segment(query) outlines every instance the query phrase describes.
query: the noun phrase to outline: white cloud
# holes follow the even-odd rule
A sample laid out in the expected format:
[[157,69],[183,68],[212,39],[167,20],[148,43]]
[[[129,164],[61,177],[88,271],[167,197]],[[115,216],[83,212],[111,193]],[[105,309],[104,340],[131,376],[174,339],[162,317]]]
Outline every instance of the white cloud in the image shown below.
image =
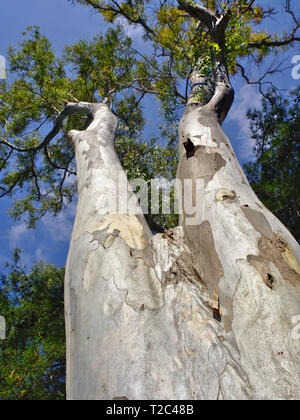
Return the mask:
[[247,112],[249,108],[261,108],[261,101],[262,97],[260,93],[258,93],[254,87],[250,85],[246,85],[241,88],[236,96],[236,99],[232,107],[228,116],[228,122],[235,122],[238,128],[238,132],[236,137],[240,142],[239,153],[242,159],[246,158],[250,159],[253,155],[253,151],[254,141],[251,137],[250,122],[247,116]]
[[8,234],[9,244],[10,244],[10,248],[16,248],[18,245],[21,239],[27,234],[28,234],[28,230],[26,224],[24,223],[23,223],[16,225],[12,226]]
[[42,219],[43,227],[47,236],[50,236],[50,239],[55,242],[64,242],[69,243],[72,232],[74,217],[76,212],[76,208],[77,204],[75,199],[71,204],[69,204],[66,210],[62,212],[56,217],[49,216],[47,215]]
[[23,223],[12,225],[5,236],[8,241],[8,249],[4,250],[7,255],[6,257],[0,255],[0,265],[1,265],[8,261],[11,262],[11,257],[12,251],[18,248],[22,248],[21,260],[23,266],[29,267],[33,264],[34,260],[34,255],[24,250],[26,247],[30,247],[34,242],[34,235],[33,231],[28,229],[25,223]]
[[144,32],[143,28],[139,25],[129,24],[126,18],[125,18],[121,16],[116,19],[116,23],[120,25],[123,28],[125,35],[131,38],[136,42],[143,41],[142,36],[143,38]]
[[44,249],[43,251],[42,247],[38,247],[35,251],[35,261],[37,262],[42,261],[46,261],[47,259],[44,253]]

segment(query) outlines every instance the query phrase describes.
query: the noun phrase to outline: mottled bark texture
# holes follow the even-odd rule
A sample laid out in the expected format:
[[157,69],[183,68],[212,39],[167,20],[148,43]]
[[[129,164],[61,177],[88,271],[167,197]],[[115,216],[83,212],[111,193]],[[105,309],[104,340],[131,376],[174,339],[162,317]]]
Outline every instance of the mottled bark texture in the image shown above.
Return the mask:
[[[67,389],[69,399],[229,399],[300,399],[300,342],[292,334],[294,316],[300,315],[300,247],[282,224],[266,209],[253,192],[220,125],[228,112],[233,99],[224,56],[215,57],[214,93],[198,100],[190,100],[179,126],[179,143],[180,157],[178,176],[184,186],[185,180],[194,180],[189,198],[183,193],[183,211],[179,227],[153,237],[140,210],[123,212],[121,201],[112,212],[108,210],[108,202],[117,184],[121,195],[128,194],[123,184],[123,172],[114,148],[118,120],[106,105],[89,105],[89,116],[94,120],[86,131],[71,131],[69,136],[74,146],[77,160],[79,201],[66,269]],[[191,197],[195,208],[186,209],[185,203]],[[211,19],[215,31],[218,19]],[[134,198],[132,192],[128,191],[129,200]]]

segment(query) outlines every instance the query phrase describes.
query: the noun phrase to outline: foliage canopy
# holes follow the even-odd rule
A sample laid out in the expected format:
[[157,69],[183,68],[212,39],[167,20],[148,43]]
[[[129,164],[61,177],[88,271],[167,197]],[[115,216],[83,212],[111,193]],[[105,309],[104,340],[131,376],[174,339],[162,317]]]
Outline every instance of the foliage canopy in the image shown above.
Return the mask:
[[[11,47],[8,55],[10,78],[0,83],[0,196],[13,196],[16,200],[10,215],[16,218],[25,216],[29,226],[33,227],[38,219],[48,212],[56,216],[72,199],[76,191],[74,154],[65,134],[71,129],[82,129],[86,123],[80,115],[69,116],[62,130],[51,143],[42,140],[62,108],[65,101],[78,101],[97,102],[102,100],[111,101],[121,123],[117,145],[123,163],[130,176],[138,174],[148,180],[148,176],[174,176],[177,155],[175,143],[177,122],[188,97],[190,88],[189,75],[201,63],[201,71],[209,77],[213,72],[212,53],[221,47],[212,41],[206,28],[191,14],[186,13],[186,8],[192,7],[197,8],[201,2],[167,0],[162,2],[134,0],[119,1],[113,0],[72,0],[96,11],[111,25],[104,34],[99,34],[91,41],[82,41],[66,47],[60,57],[56,57],[48,39],[42,35],[38,27],[26,28],[24,39],[18,47]],[[254,1],[243,0],[222,2],[209,0],[201,3],[217,16],[227,14],[229,23],[226,32],[226,54],[229,70],[233,75],[239,70],[244,71],[238,60],[247,56],[258,62],[264,57],[298,40],[297,35],[299,24],[287,1],[286,10],[295,26],[289,34],[267,34],[261,27],[262,22],[275,12],[271,9],[265,9]],[[162,129],[154,136],[148,134],[143,111],[146,95],[153,95],[159,102],[162,114]],[[122,26],[125,21],[130,25],[140,26],[144,32],[144,49],[138,52],[133,42],[123,31]],[[131,154],[138,156],[142,150],[146,160],[131,159]],[[157,164],[157,155],[166,157]],[[123,150],[128,150],[128,155],[124,155]]]
[[20,251],[16,249],[12,265],[8,266],[10,271],[8,275],[2,274],[0,280],[0,299],[1,315],[6,318],[7,336],[6,340],[0,340],[0,400],[58,400],[65,399],[65,342],[63,289],[64,281],[64,269],[50,264],[42,263],[35,264],[28,275],[22,265]]
[[[129,179],[141,178],[147,181],[155,177],[174,178],[177,164],[176,133],[179,116],[187,102],[191,87],[190,76],[198,67],[208,80],[215,71],[212,56],[222,48],[211,39],[207,30],[194,16],[200,3],[217,17],[227,14],[228,24],[222,53],[226,54],[229,72],[233,75],[240,71],[248,82],[241,60],[247,56],[254,62],[261,64],[264,58],[277,53],[299,39],[297,32],[300,25],[290,7],[290,1],[286,0],[286,12],[290,16],[292,28],[289,33],[271,34],[262,29],[264,21],[273,15],[274,9],[265,9],[254,0],[209,0],[196,3],[192,1],[119,0],[71,0],[96,11],[110,26],[104,34],[99,34],[91,41],[82,40],[66,47],[60,56],[56,57],[50,42],[37,26],[27,28],[19,46],[10,48],[8,55],[10,78],[0,83],[0,196],[13,196],[16,200],[10,215],[16,218],[25,216],[29,227],[35,226],[37,220],[47,213],[57,215],[76,195],[74,152],[65,135],[71,129],[83,129],[88,122],[79,115],[69,116],[63,128],[51,143],[44,140],[51,127],[64,105],[64,101],[110,102],[120,122],[116,148]],[[39,262],[27,275],[20,262],[20,254],[17,250],[9,275],[2,275],[0,282],[0,296],[1,314],[7,319],[8,339],[0,343],[0,399],[64,399],[65,358],[63,316],[63,269]],[[299,89],[290,96],[295,103],[291,104],[274,92],[266,93],[262,111],[254,110],[249,112],[256,145],[256,161],[247,165],[246,170],[254,189],[269,208],[282,219],[299,240]],[[157,132],[149,134],[145,109],[146,97],[151,95],[157,99],[161,112],[161,127]],[[144,49],[139,51],[121,26],[125,23],[144,30]],[[154,229],[170,227],[177,222],[173,218],[154,216],[150,221]],[[193,13],[185,13],[190,7]]]
[[296,238],[300,242],[300,118],[300,87],[289,95],[286,99],[275,91],[270,91],[263,100],[262,110],[251,109],[248,113],[251,123],[252,136],[255,141],[255,160],[245,165],[246,174],[254,190],[267,207],[280,219]]

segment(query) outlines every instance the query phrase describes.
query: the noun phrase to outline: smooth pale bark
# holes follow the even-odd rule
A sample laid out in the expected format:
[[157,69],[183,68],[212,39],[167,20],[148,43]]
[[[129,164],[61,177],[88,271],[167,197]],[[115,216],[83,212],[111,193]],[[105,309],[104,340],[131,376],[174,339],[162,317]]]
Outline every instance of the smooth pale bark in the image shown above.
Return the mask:
[[[239,353],[239,365],[246,375],[249,386],[248,390],[250,398],[285,399],[300,399],[300,368],[299,361],[300,351],[299,340],[292,338],[293,320],[300,312],[300,246],[277,218],[266,209],[253,192],[236,158],[229,141],[218,124],[217,117],[208,106],[201,107],[196,105],[187,108],[180,125],[180,150],[181,158],[178,170],[178,178],[183,179],[194,178],[194,203],[198,195],[198,210],[189,215],[184,214],[181,221],[186,233],[186,240],[194,257],[194,267],[199,279],[215,299],[215,306],[219,302],[219,314],[225,331],[232,333]],[[192,156],[188,158],[186,149],[183,145],[188,137],[194,146]],[[196,189],[196,183],[198,179],[204,180]],[[232,394],[232,399],[239,396]]]
[[[178,178],[198,180],[199,203],[195,211],[183,213],[180,227],[152,237],[141,214],[121,214],[120,207],[108,212],[107,207],[114,184],[119,185],[122,169],[113,146],[117,125],[116,118],[106,105],[94,105],[93,122],[85,132],[69,132],[76,151],[79,201],[67,265],[66,277],[67,373],[68,399],[246,399],[265,398],[299,399],[299,342],[291,337],[293,315],[300,315],[300,259],[299,246],[282,224],[261,204],[251,189],[218,122],[217,114],[208,107],[199,105],[188,106],[180,125],[180,160]],[[188,138],[195,149],[187,155],[185,144]]]
[[[180,159],[177,176],[183,187],[183,201],[179,227],[158,235],[152,236],[140,209],[124,210],[124,204],[135,199],[124,183],[125,176],[114,148],[118,120],[106,105],[77,104],[78,111],[86,113],[93,122],[86,131],[70,133],[77,159],[79,201],[66,269],[67,389],[68,399],[300,399],[300,341],[294,331],[294,320],[300,316],[300,247],[283,225],[266,209],[253,192],[221,127],[233,101],[233,91],[230,84],[224,51],[226,26],[229,14],[217,18],[212,12],[191,2],[180,1],[180,7],[206,25],[213,41],[219,44],[220,52],[213,54],[214,81],[205,80],[199,68],[192,73],[190,97],[179,127],[179,145]],[[112,209],[116,191],[120,191],[122,200]]]

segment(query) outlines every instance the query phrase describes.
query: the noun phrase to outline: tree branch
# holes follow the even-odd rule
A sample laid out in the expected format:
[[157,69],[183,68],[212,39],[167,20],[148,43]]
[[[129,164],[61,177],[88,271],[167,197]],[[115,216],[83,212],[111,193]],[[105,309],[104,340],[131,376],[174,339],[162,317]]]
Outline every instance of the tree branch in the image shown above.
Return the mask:
[[116,14],[116,15],[120,15],[126,18],[127,20],[133,24],[138,24],[142,26],[148,34],[155,35],[155,33],[147,24],[143,18],[142,18],[139,14],[137,19],[134,19],[127,14],[122,8],[122,7],[113,0],[112,0],[115,5],[117,8],[116,10],[114,7],[108,6],[104,7],[99,4],[96,3],[92,0],[85,0],[86,3],[91,6],[95,9],[102,11],[110,11]]
[[68,161],[67,169],[66,167],[62,167],[58,166],[55,162],[52,161],[48,147],[48,145],[46,145],[44,149],[44,153],[47,160],[50,165],[54,168],[60,170],[65,170],[71,175],[76,175],[76,172],[72,171],[71,172],[68,168],[70,163],[73,159],[76,156],[73,154],[69,162]]
[[286,0],[286,12],[291,15],[292,18],[295,24],[295,25],[299,27],[299,22],[296,17],[294,12],[291,10],[290,1],[291,0]]
[[[249,47],[254,48],[261,48],[265,46],[270,47],[276,47],[285,46],[290,44],[293,42],[297,41],[299,42],[300,41],[300,37],[295,37],[292,33],[289,37],[283,40],[279,41],[268,41],[269,38],[267,38],[259,42],[253,42],[248,44]],[[299,25],[297,29],[300,27],[300,25]]]
[[180,0],[178,0],[179,7],[179,10],[182,10],[186,12],[191,16],[203,23],[211,32],[213,29],[214,24],[217,22],[217,18],[214,13],[209,10],[206,8],[192,1]]
[[0,186],[0,190],[4,191],[1,193],[0,194],[0,198],[4,198],[3,197],[10,194],[18,183],[23,179],[24,173],[23,171],[22,173],[18,174],[17,178],[13,183],[8,189],[3,188],[5,187]]
[[53,129],[50,132],[40,144],[34,147],[30,148],[21,148],[14,145],[4,140],[1,140],[0,143],[9,147],[13,150],[23,153],[34,152],[44,149],[59,132],[66,117],[70,115],[75,112],[79,112],[83,113],[87,115],[91,115],[94,110],[94,105],[89,103],[84,102],[74,103],[66,102],[64,110],[59,114],[54,123]]
[[1,163],[0,171],[4,168],[6,164],[9,160],[13,152],[13,150],[10,150],[10,151],[7,156]]
[[212,58],[214,70],[214,92],[211,92],[209,82],[201,74],[201,70],[197,64],[198,70],[193,71],[190,78],[192,87],[188,103],[193,103],[197,102],[203,105],[208,102],[209,107],[217,113],[221,124],[226,117],[233,102],[234,96],[234,92],[230,82],[226,59],[225,44],[225,32],[229,22],[231,14],[230,8],[227,8],[218,19],[213,12],[204,7],[192,2],[184,0],[178,0],[179,5],[179,9],[186,11],[191,16],[198,20],[207,27],[211,38],[213,42],[217,43],[220,48],[218,52],[212,51]]
[[263,40],[259,42],[253,42],[248,44],[248,46],[253,48],[270,47],[276,47],[285,46],[290,44],[294,42],[300,41],[300,37],[298,36],[297,38],[296,33],[300,27],[300,22],[296,17],[295,13],[291,10],[290,1],[291,0],[286,0],[286,13],[287,13],[291,16],[295,26],[289,36],[287,36],[281,40],[274,40],[270,39],[271,37],[266,38]]
[[225,48],[225,32],[229,22],[232,13],[230,9],[227,9],[220,17],[217,21],[215,25],[215,30],[214,28],[215,33],[214,36],[215,40],[222,50],[223,49]]
[[275,73],[280,73],[285,70],[289,69],[290,67],[291,66],[284,68],[281,67],[283,63],[279,63],[276,67],[272,66],[276,63],[273,62],[269,67],[267,71],[261,76],[260,76],[258,80],[250,80],[249,76],[246,74],[246,70],[245,69],[240,63],[236,63],[237,67],[240,69],[241,73],[242,76],[247,83],[247,84],[252,85],[258,85],[259,87],[259,91],[262,96],[266,98],[266,96],[263,89],[263,85],[269,85],[273,88],[279,91],[280,89],[276,88],[271,81],[262,81],[269,75],[271,75]]

